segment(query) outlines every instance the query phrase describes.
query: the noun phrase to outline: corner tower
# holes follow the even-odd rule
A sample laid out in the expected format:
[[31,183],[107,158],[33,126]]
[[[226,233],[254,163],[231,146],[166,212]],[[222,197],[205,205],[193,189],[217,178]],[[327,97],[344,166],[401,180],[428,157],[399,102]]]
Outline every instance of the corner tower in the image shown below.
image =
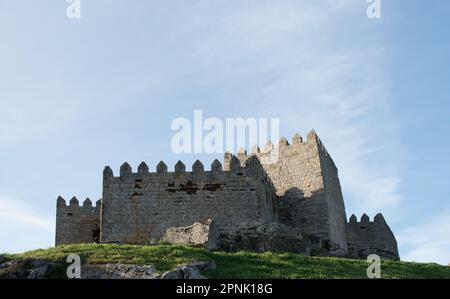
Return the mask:
[[[276,146],[269,142],[263,150],[254,146],[250,155],[241,149],[238,156],[242,164],[251,156],[258,157],[276,189],[276,193],[279,198],[277,206],[278,216],[280,222],[300,228],[303,234],[318,237],[324,250],[329,251],[339,250],[343,256],[347,251],[346,214],[337,168],[315,131],[310,131],[305,143],[301,136],[296,133],[291,144],[283,137]],[[225,154],[224,168],[228,167],[231,155]]]

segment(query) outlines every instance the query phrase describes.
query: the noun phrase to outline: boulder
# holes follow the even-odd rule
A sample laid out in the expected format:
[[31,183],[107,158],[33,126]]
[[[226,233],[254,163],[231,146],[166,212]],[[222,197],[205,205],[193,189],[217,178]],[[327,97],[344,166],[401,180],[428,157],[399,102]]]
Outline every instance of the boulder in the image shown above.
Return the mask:
[[[178,267],[161,275],[157,271],[154,265],[113,264],[83,264],[81,267],[81,278],[84,279],[207,279],[200,272],[216,268],[216,264],[213,262],[194,262],[184,265]],[[51,269],[57,265],[55,263],[43,260],[31,260],[14,260],[2,263],[0,269],[0,278],[13,279],[39,279],[48,278]]]
[[30,279],[41,279],[45,278],[48,272],[54,265],[54,263],[46,261],[36,260],[31,263],[31,268],[29,274],[27,278]]
[[183,266],[175,269],[171,271],[165,272],[161,277],[161,279],[205,279],[207,278],[202,275],[201,275],[199,271],[195,268],[187,266]]
[[181,244],[199,246],[203,246],[209,250],[213,250],[217,248],[219,233],[215,224],[211,219],[196,221],[193,225],[185,227],[172,227],[167,230],[163,239],[163,243],[172,244]]
[[0,270],[3,269],[10,268],[12,266],[12,262],[2,262],[4,263],[0,263]]
[[84,279],[156,279],[160,277],[156,270],[155,265],[145,265],[143,266],[127,264],[98,264],[100,265],[84,264],[81,269],[81,278]]
[[168,271],[162,274],[161,279],[183,279],[184,277],[184,273],[178,268],[176,268],[176,269]]
[[162,274],[161,279],[206,279],[206,277],[200,274],[200,271],[204,271],[217,268],[215,262],[194,262],[189,264],[180,266],[172,270],[166,272]]
[[55,263],[43,260],[26,259],[24,260],[13,260],[0,264],[0,277],[8,279],[42,279],[46,278],[49,272],[55,265]]

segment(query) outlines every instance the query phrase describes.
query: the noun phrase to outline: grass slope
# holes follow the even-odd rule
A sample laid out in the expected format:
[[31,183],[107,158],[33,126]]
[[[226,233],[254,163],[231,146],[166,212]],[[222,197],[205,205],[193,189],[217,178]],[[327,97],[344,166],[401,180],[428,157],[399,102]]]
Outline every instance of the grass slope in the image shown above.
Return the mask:
[[[260,254],[247,252],[230,253],[220,252],[210,252],[204,249],[186,246],[173,246],[168,245],[152,246],[118,245],[102,244],[83,244],[79,245],[69,245],[43,250],[37,250],[15,255],[7,255],[11,259],[43,259],[56,262],[60,265],[50,274],[50,278],[65,278],[66,260],[67,256],[72,253],[80,255],[82,262],[95,264],[104,263],[154,264],[159,272],[172,269],[179,265],[193,261],[204,261],[215,260],[218,269],[202,273],[209,278],[289,278],[293,279],[308,278],[328,279],[341,278],[366,278],[366,270],[369,264],[364,261],[346,259],[319,257],[307,257],[296,254],[285,253],[281,254],[269,253]],[[383,261],[381,266],[382,278],[388,279],[393,278],[445,278],[450,279],[450,268],[434,264],[424,264],[388,261]]]

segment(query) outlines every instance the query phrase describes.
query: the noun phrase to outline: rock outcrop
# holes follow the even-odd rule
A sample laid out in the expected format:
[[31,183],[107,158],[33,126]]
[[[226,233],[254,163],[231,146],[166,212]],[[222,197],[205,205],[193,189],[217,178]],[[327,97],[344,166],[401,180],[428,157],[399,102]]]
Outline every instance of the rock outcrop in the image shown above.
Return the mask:
[[87,264],[82,266],[81,274],[83,279],[156,279],[160,277],[154,265],[147,265],[141,266],[129,264],[109,264],[91,265]]
[[167,230],[165,235],[163,239],[163,243],[172,244],[181,244],[199,246],[203,246],[209,250],[217,249],[219,236],[219,233],[214,223],[210,218],[206,220],[201,220],[197,222],[193,223],[193,225],[185,227],[172,227]]
[[161,277],[161,279],[206,279],[206,277],[200,274],[200,271],[204,271],[214,269],[216,268],[216,264],[213,262],[194,262],[189,264],[178,267],[173,270],[165,272]]
[[55,263],[43,260],[35,260],[25,259],[23,260],[17,260],[7,261],[0,264],[0,277],[4,279],[42,279],[46,278],[50,270],[56,265]]
[[[174,269],[166,272],[161,275],[154,265],[141,265],[113,263],[103,264],[85,264],[81,265],[81,279],[207,279],[200,273],[207,270],[216,269],[216,264],[212,261],[210,262],[193,262],[177,267]],[[61,267],[61,264],[43,260],[22,259],[7,261],[5,257],[0,265],[0,279],[35,279],[58,278],[67,278],[64,271],[65,267]],[[55,277],[51,277],[48,275],[56,270],[60,273]]]
[[269,251],[274,252],[291,252],[309,255],[312,246],[311,239],[303,236],[299,228],[289,226],[274,222],[261,225],[248,226],[240,230],[234,235],[225,235],[221,236],[219,245],[221,249],[229,251],[246,250],[256,252],[265,252]]

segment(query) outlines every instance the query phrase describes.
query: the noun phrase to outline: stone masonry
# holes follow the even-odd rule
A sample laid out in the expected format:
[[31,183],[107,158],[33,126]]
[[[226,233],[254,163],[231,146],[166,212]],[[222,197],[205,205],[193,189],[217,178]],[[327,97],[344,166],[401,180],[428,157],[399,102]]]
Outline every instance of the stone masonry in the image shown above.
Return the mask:
[[377,214],[374,218],[373,223],[365,213],[361,218],[361,222],[358,222],[356,216],[352,215],[349,222],[347,225],[347,235],[349,251],[349,257],[354,258],[364,258],[371,254],[375,254],[390,259],[397,260],[399,259],[396,240],[392,232],[386,223],[382,214]]
[[205,219],[212,219],[219,234],[218,243],[221,250],[285,251],[326,254],[362,258],[374,252],[387,259],[399,259],[395,237],[380,213],[371,223],[365,214],[359,223],[353,215],[348,223],[336,165],[316,134],[313,130],[304,141],[297,133],[290,144],[284,137],[275,146],[269,142],[263,150],[255,146],[249,155],[241,149],[236,156],[229,153],[225,154],[223,167],[217,159],[212,163],[211,170],[205,170],[201,161],[196,161],[189,173],[181,160],[176,164],[173,172],[169,172],[167,166],[161,161],[151,173],[143,161],[135,174],[128,163],[122,164],[119,176],[115,176],[110,166],[105,168],[103,174],[103,196],[93,208],[88,198],[80,208],[77,198],[73,198],[67,207],[65,200],[59,197],[57,201],[56,244],[85,243],[91,242],[145,244],[157,244],[162,242],[168,229],[187,227]]

